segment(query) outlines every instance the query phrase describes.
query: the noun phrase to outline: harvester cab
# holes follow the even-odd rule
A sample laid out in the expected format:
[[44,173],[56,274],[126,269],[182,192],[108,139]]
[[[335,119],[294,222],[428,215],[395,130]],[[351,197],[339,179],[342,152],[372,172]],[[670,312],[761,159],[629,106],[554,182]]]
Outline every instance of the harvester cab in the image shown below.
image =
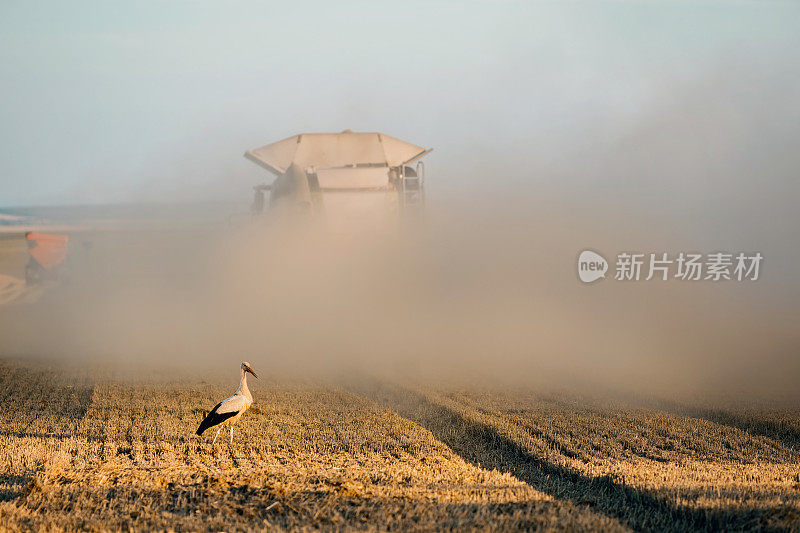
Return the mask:
[[[244,156],[277,176],[272,183],[254,186],[254,199],[251,209],[254,214],[260,214],[267,208],[310,214],[324,219],[329,226],[339,227],[350,224],[375,227],[401,219],[419,218],[423,213],[425,201],[425,166],[420,159],[432,151],[380,133],[358,133],[347,130],[340,133],[301,134],[246,152]],[[269,191],[269,204],[265,199]]]
[[25,236],[27,244],[29,259],[25,271],[27,285],[33,285],[48,281],[56,280],[60,277],[67,254],[69,238],[67,235],[35,232],[27,232]]

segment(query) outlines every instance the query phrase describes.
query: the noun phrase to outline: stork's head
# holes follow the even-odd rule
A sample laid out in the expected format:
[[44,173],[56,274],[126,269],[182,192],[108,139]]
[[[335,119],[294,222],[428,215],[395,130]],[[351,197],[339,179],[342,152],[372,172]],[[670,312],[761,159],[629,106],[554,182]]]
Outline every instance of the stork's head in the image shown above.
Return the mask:
[[255,373],[251,367],[249,362],[242,362],[241,364],[241,368],[243,372],[247,372],[251,373],[254,377],[258,378],[257,374]]

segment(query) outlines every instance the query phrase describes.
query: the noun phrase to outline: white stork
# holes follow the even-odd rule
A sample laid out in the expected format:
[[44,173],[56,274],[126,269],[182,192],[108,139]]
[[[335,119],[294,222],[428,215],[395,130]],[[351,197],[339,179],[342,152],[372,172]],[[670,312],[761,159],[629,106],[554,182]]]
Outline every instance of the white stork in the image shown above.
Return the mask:
[[212,442],[214,444],[219,433],[222,428],[222,424],[226,422],[230,423],[230,442],[233,443],[233,426],[249,407],[253,403],[253,399],[247,385],[246,374],[248,372],[258,378],[257,374],[252,369],[249,362],[242,362],[240,366],[241,372],[241,378],[239,387],[233,395],[217,404],[205,418],[195,433],[200,436],[207,429],[218,425],[220,426]]

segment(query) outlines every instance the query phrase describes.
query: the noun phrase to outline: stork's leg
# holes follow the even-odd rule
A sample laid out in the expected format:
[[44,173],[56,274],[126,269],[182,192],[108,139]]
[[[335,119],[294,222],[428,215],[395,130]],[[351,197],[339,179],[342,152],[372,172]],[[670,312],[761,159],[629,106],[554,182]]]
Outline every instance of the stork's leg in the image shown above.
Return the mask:
[[232,445],[233,439],[233,424],[231,424],[230,429],[230,442]]
[[217,431],[213,440],[212,439],[212,444],[213,446],[222,428],[222,426],[221,424]]

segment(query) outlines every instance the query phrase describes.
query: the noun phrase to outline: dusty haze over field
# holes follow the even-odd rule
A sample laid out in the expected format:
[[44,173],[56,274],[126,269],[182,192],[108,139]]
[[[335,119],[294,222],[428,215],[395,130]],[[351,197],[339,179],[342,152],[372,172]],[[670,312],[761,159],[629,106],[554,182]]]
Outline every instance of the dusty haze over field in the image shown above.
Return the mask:
[[[493,200],[476,206],[444,205],[429,218],[424,233],[331,235],[316,226],[275,219],[221,228],[76,234],[73,238],[74,258],[70,284],[50,291],[37,304],[0,309],[0,354],[64,359],[112,361],[147,369],[174,369],[185,375],[231,373],[238,361],[249,360],[262,374],[341,378],[354,372],[385,373],[405,379],[559,388],[580,386],[656,394],[795,401],[798,338],[792,317],[769,293],[770,281],[746,282],[619,282],[609,279],[586,287],[576,279],[575,254],[590,240],[598,250],[614,250],[621,237],[625,243],[654,243],[654,235],[632,227],[620,233],[621,221],[588,211],[568,218],[562,212],[514,210],[515,202]],[[660,235],[659,247],[675,251],[674,237]],[[88,255],[79,245],[87,239],[94,244]]]

